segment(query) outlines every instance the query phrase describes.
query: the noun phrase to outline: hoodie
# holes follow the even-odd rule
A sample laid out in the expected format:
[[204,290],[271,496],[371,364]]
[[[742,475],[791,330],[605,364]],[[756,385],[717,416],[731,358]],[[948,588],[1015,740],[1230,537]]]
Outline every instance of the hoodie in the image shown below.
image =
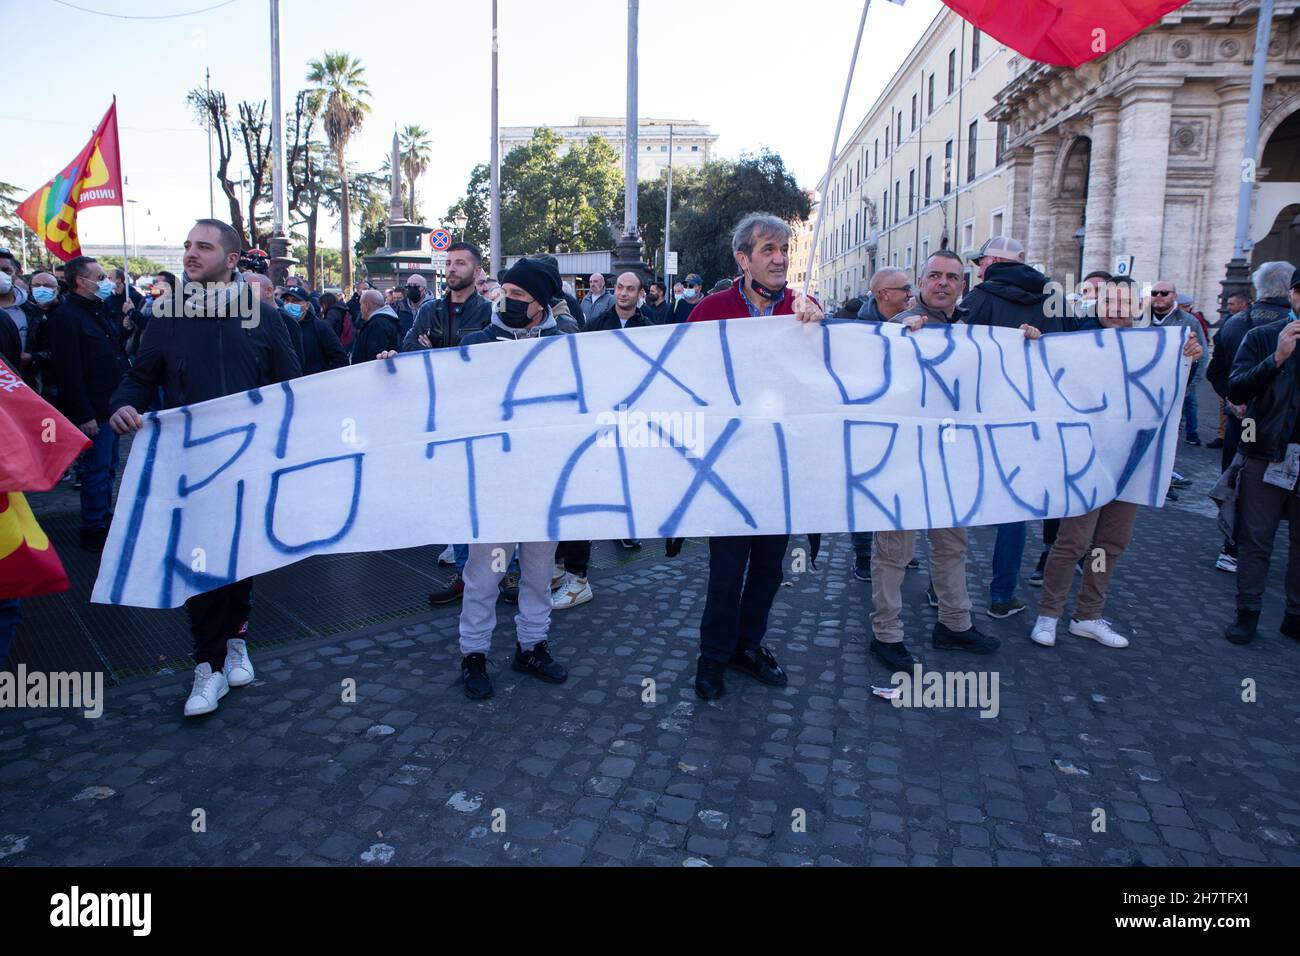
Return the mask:
[[353,345],[351,360],[352,364],[374,360],[378,353],[388,351],[400,351],[403,337],[401,322],[397,313],[392,306],[386,305],[376,310],[356,330]]
[[515,341],[564,334],[549,306],[541,323],[531,328],[513,328],[505,324],[498,313],[493,311],[489,325],[482,329],[467,334],[461,341],[461,346],[465,346],[500,341]]
[[1049,280],[1044,274],[1024,263],[996,262],[989,266],[982,281],[968,292],[961,300],[961,306],[968,314],[968,324],[1013,328],[1028,324],[1045,333],[1066,331],[1063,315],[1051,314],[1046,304],[1050,296],[1043,291]]

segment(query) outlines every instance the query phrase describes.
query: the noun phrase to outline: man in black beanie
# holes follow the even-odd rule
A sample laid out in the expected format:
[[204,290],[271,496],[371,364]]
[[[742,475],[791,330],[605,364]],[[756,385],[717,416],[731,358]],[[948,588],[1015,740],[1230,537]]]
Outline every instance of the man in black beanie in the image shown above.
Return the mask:
[[[463,656],[462,675],[466,697],[477,700],[493,696],[492,684],[485,665],[496,620],[496,604],[500,580],[506,572],[506,560],[516,547],[515,542],[469,544],[469,555],[463,571],[463,598],[458,637]],[[489,326],[466,335],[460,344],[464,346],[561,334],[548,304],[561,292],[561,282],[556,267],[541,260],[523,258],[502,275],[502,295],[495,303]],[[551,657],[547,643],[552,606],[551,587],[556,541],[518,543],[518,551],[521,573],[518,588],[517,645],[512,668],[551,683],[564,683],[568,671]]]

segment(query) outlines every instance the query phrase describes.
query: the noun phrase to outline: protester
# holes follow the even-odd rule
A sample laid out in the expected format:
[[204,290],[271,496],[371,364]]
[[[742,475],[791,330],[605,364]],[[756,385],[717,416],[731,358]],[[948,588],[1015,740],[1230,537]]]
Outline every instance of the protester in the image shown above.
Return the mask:
[[242,281],[254,288],[260,301],[270,309],[283,323],[295,353],[298,357],[300,369],[304,366],[304,355],[302,335],[298,320],[304,313],[311,314],[310,301],[305,290],[297,286],[286,289],[283,295],[284,308],[277,305],[272,282],[266,275],[251,271],[240,274]]
[[[995,637],[978,632],[971,619],[971,605],[966,586],[967,533],[965,528],[929,528],[931,586],[940,615],[931,637],[935,648],[964,650],[980,654],[991,654],[1001,644]],[[917,662],[904,643],[901,588],[907,565],[914,553],[916,532],[912,530],[875,532],[871,560],[871,575],[874,609],[872,616],[873,637],[868,649],[892,672],[911,671]],[[966,312],[956,304],[963,285],[963,263],[961,257],[949,250],[940,250],[922,263],[916,308],[898,313],[891,321],[903,323],[909,332],[917,332],[927,324],[947,325],[966,320]],[[1023,332],[1028,339],[1038,337],[1038,330],[1030,324]]]
[[579,302],[583,329],[587,328],[606,311],[613,307],[614,302],[613,295],[607,290],[605,276],[600,273],[592,273],[589,279],[589,289],[587,295]]
[[[318,298],[321,317],[344,349],[349,348],[353,340],[355,325],[360,315],[360,293],[366,290],[359,288],[348,302],[342,302],[333,293],[325,292]],[[356,311],[351,307],[354,299],[356,303]],[[370,284],[366,283],[368,289]]]
[[431,348],[447,348],[457,346],[466,335],[488,325],[492,313],[491,304],[475,290],[475,278],[481,268],[482,254],[476,245],[467,241],[458,241],[447,248],[446,293],[440,298],[430,297],[421,308],[412,326],[405,336],[401,346],[402,352]]
[[[412,326],[421,308],[433,298],[428,286],[428,280],[422,275],[415,273],[406,278],[404,286],[404,297],[393,305],[394,314],[398,321],[400,335],[404,338]],[[365,310],[359,310],[359,319],[361,314]]]
[[[281,312],[286,318],[302,363],[302,372],[304,376],[347,366],[350,362],[348,353],[334,332],[328,320],[319,317],[302,298],[300,289],[286,290]],[[350,328],[351,320],[345,305],[339,302],[327,303],[325,298],[331,294],[327,293],[321,297],[321,304],[327,313],[342,311],[345,324]]]
[[869,288],[870,295],[857,313],[857,318],[872,321],[888,321],[906,309],[907,298],[911,295],[912,288],[906,271],[900,268],[887,266],[879,269],[872,276]]
[[[160,387],[166,409],[196,403],[298,377],[301,368],[285,327],[274,308],[241,293],[235,269],[239,260],[240,237],[230,226],[215,219],[199,219],[184,242],[184,283],[167,308],[157,308],[144,333],[137,359],[112,396],[110,425],[118,435],[136,431],[144,425],[138,409],[148,407]],[[185,601],[194,640],[195,682],[183,712],[189,717],[213,712],[230,688],[250,684],[255,673],[247,651],[246,640],[253,579],[246,579],[196,595]]]
[[[27,384],[53,404],[57,389],[54,381],[53,360],[49,319],[62,300],[58,281],[52,273],[43,271],[32,274],[30,298],[21,306],[27,317],[27,338],[23,350],[30,358],[29,364],[21,371]],[[0,270],[4,259],[0,256]]]
[[[1158,327],[1185,326],[1191,330],[1201,347],[1203,353],[1208,347],[1207,338],[1201,323],[1198,319],[1178,306],[1176,287],[1169,280],[1159,280],[1151,287],[1149,308],[1152,318],[1152,325]],[[1204,373],[1204,366],[1198,362],[1193,365],[1189,373],[1182,413],[1185,424],[1185,440],[1187,444],[1199,446],[1201,442],[1198,433],[1197,387]]]
[[[504,556],[517,547],[515,543],[471,543],[463,574],[463,600],[459,623],[462,675],[466,697],[477,700],[493,696],[486,658],[496,621],[496,601],[500,592],[499,581],[505,573]],[[550,655],[547,639],[552,608],[551,587],[556,541],[518,543],[521,572],[516,623],[517,645],[511,668],[553,684],[567,680],[567,670]],[[547,304],[560,293],[560,277],[552,265],[525,257],[505,272],[502,287],[505,293],[486,328],[469,333],[461,343],[467,346],[500,341],[510,341],[561,334]]]
[[665,285],[663,280],[657,279],[650,283],[646,301],[646,308],[653,324],[665,324],[669,321],[671,306],[665,293]]
[[690,273],[683,280],[671,313],[670,322],[677,323],[688,321],[692,311],[701,300],[703,281],[699,274]]
[[[1044,290],[1049,280],[1044,274],[1025,263],[1025,247],[1012,237],[996,236],[986,241],[979,251],[966,254],[966,258],[976,265],[981,281],[961,299],[961,306],[967,312],[967,324],[1014,329],[1036,328],[1040,334],[1064,331],[1062,319],[1048,304],[1049,296]],[[1016,595],[1019,573],[1027,539],[1027,522],[1019,521],[999,524],[997,528],[989,590],[990,601],[986,614],[997,619],[1003,619],[1025,610],[1026,606]]]
[[[1058,620],[1067,602],[1078,562],[1084,559],[1083,578],[1068,629],[1071,634],[1091,639],[1107,647],[1124,649],[1130,642],[1103,617],[1107,592],[1119,559],[1130,543],[1138,507],[1135,503],[1115,499],[1085,514],[1062,518],[1044,570],[1042,591],[1038,601],[1038,615],[1031,631],[1031,640],[1043,646],[1055,646]],[[1104,299],[1099,300],[1098,319],[1103,328],[1129,328],[1140,313],[1138,288],[1128,277],[1113,279],[1107,286]],[[1202,345],[1189,333],[1181,353],[1193,363],[1202,356]]]
[[60,412],[93,441],[82,458],[80,546],[95,553],[102,551],[112,517],[111,502],[118,461],[118,437],[107,425],[111,415],[110,398],[129,365],[121,334],[121,324],[105,311],[104,302],[112,293],[113,281],[95,259],[81,255],[64,264],[70,293],[50,317],[50,339]]
[[[384,304],[382,295],[377,290],[364,290],[360,299],[360,320],[355,334],[351,356],[352,365],[374,360],[386,352],[396,352],[401,348],[402,340],[401,322],[395,308]],[[410,294],[408,285],[408,300]]]
[[[1251,306],[1251,299],[1248,293],[1239,291],[1228,295],[1226,302],[1226,319],[1219,325],[1213,340],[1214,348],[1212,353],[1217,354],[1219,350],[1219,336],[1231,318],[1247,311]],[[1224,448],[1227,436],[1229,414],[1227,400],[1220,395],[1219,400],[1219,420],[1215,439],[1206,444],[1207,448],[1219,450]],[[1213,354],[1209,363],[1209,369],[1215,369],[1215,359]],[[1208,369],[1206,377],[1213,387],[1214,383],[1210,378],[1210,373]]]
[[[770,609],[783,578],[783,565],[789,534],[716,536],[709,539],[710,559],[706,601],[700,625],[700,653],[695,681],[695,693],[704,700],[718,699],[726,693],[724,674],[728,667],[741,671],[771,686],[786,686],[787,676],[770,649],[763,644]],[[735,228],[732,238],[733,256],[742,274],[724,291],[711,294],[690,311],[688,322],[793,314],[801,321],[819,321],[824,317],[817,300],[797,293],[787,285],[791,229],[783,220],[762,212],[746,215]],[[691,273],[686,280],[689,289],[699,288],[700,276]]]
[[[1285,517],[1290,533],[1285,584],[1285,612],[1279,632],[1300,641],[1300,481],[1300,360],[1296,353],[1296,342],[1300,335],[1300,269],[1293,269],[1288,289],[1290,310],[1285,320],[1253,327],[1244,336],[1233,361],[1227,397],[1231,403],[1248,406],[1244,417],[1254,427],[1241,435],[1237,451],[1243,460],[1238,477],[1236,517],[1237,569],[1236,620],[1225,632],[1226,639],[1235,644],[1247,644],[1256,636],[1268,571],[1278,526]],[[1254,274],[1260,302],[1274,298],[1278,262],[1263,264]]]
[[126,272],[121,268],[114,268],[111,275],[114,285],[113,291],[104,304],[105,314],[118,324],[123,342],[128,355],[134,355],[137,349],[141,326],[139,314],[145,303],[145,298],[141,292],[126,282]]
[[586,331],[591,332],[615,329],[643,327],[655,324],[645,308],[638,307],[638,299],[642,292],[642,280],[637,273],[629,271],[619,275],[616,280],[613,296],[614,306],[600,313],[597,318],[587,323]]
[[28,295],[16,282],[19,276],[20,268],[18,261],[7,248],[0,251],[0,354],[13,371],[22,375],[30,361],[27,345],[29,333],[29,313],[24,307],[28,301]]

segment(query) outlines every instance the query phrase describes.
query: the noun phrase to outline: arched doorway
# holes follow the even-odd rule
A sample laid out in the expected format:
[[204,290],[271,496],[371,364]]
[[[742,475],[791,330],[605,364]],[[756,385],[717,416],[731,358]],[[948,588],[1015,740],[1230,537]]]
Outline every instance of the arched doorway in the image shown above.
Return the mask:
[[1252,268],[1269,261],[1285,260],[1300,265],[1300,108],[1275,128],[1264,146],[1258,171],[1259,183],[1257,187],[1251,237],[1255,244],[1251,256]]
[[1053,234],[1051,247],[1052,259],[1049,264],[1049,274],[1059,282],[1073,284],[1078,282],[1082,268],[1083,244],[1082,239],[1085,222],[1091,150],[1091,138],[1079,135],[1071,144],[1062,162],[1055,198],[1052,203]]

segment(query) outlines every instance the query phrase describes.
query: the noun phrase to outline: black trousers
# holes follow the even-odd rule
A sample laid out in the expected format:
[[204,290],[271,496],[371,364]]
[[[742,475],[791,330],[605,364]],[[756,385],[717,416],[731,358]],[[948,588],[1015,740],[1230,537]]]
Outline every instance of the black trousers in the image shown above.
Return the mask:
[[783,578],[783,564],[789,540],[789,535],[749,535],[709,538],[710,560],[706,602],[700,626],[700,656],[725,664],[737,650],[753,649],[760,645],[766,632],[769,612]]
[[1259,611],[1262,605],[1268,570],[1276,533],[1282,519],[1288,520],[1289,548],[1285,585],[1285,610],[1287,614],[1300,614],[1300,490],[1289,490],[1266,483],[1261,479],[1269,463],[1258,459],[1246,459],[1241,472],[1238,489],[1237,520],[1238,565],[1237,578],[1237,609]]
[[589,541],[566,541],[558,543],[555,559],[557,563],[562,563],[566,571],[583,578],[587,577],[590,557],[593,542]]
[[248,619],[251,609],[251,596],[253,580],[249,578],[192,597],[185,602],[194,641],[193,656],[197,665],[209,663],[214,671],[222,669],[226,656],[226,641],[240,636],[241,627]]

